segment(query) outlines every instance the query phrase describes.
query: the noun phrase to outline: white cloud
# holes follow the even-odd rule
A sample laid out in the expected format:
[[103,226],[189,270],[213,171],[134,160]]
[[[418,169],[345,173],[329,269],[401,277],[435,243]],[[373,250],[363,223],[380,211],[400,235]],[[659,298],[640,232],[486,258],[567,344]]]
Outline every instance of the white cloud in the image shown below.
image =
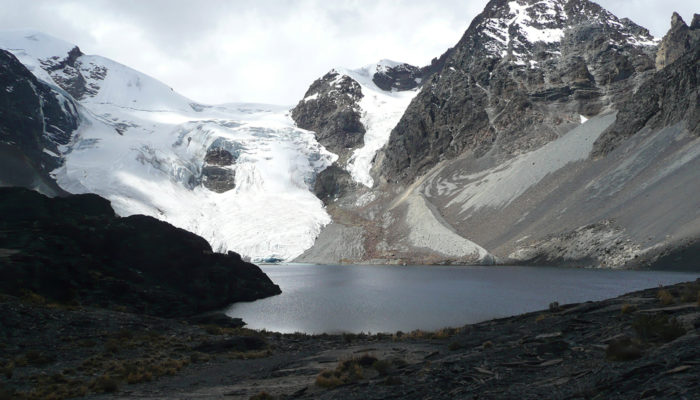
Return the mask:
[[[297,1],[273,0],[202,1],[162,0],[96,0],[92,1],[60,0],[0,0],[0,25],[4,28],[34,28],[75,43],[86,53],[103,55],[153,76],[194,100],[207,103],[243,101],[292,104],[302,97],[309,84],[334,66],[356,67],[385,58],[423,65],[457,42],[473,18],[483,9],[487,1],[447,0],[426,2],[422,0],[346,1],[302,0]],[[688,23],[692,19],[693,1],[684,0],[602,0],[598,2],[620,17],[629,17],[659,37],[668,29],[671,12],[677,9]]]

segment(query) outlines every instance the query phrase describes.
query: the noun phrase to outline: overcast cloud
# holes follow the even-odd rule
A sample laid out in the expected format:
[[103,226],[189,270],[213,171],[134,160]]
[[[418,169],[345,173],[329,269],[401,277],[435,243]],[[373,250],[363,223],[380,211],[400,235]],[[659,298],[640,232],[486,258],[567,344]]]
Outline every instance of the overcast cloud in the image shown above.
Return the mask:
[[[317,0],[208,0],[204,1],[158,0],[0,0],[0,29],[36,29],[79,45],[84,53],[102,55],[155,77],[194,100],[210,104],[239,101],[292,104],[302,97],[311,82],[335,66],[358,67],[385,58],[423,66],[457,42],[472,20],[485,6],[487,0],[383,0],[355,0],[339,1]],[[600,4],[619,17],[627,17],[648,28],[656,36],[662,36],[669,29],[671,12],[678,11],[689,24],[694,12],[699,12],[696,0],[599,0]]]

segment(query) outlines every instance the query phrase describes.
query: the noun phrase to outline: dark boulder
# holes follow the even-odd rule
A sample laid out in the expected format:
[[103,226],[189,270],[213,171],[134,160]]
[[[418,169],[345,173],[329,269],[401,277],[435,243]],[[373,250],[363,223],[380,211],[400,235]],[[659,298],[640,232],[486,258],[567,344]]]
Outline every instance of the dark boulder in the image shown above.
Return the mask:
[[344,196],[352,187],[356,185],[349,173],[336,165],[332,165],[317,175],[314,187],[314,192],[318,198],[322,200],[326,205],[334,199]]

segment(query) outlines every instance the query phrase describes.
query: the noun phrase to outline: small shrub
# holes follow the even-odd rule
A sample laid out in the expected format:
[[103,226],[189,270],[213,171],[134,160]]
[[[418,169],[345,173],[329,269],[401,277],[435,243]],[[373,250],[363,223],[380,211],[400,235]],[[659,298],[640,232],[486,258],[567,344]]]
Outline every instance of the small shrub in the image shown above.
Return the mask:
[[360,358],[356,359],[355,362],[364,368],[371,367],[374,363],[378,361],[379,360],[375,357],[371,355],[367,354],[363,354]]
[[335,372],[331,370],[323,370],[317,377],[315,383],[317,386],[328,389],[337,387],[342,385],[343,381],[333,373]]
[[210,360],[210,356],[204,353],[199,352],[195,352],[190,355],[190,361],[191,363],[195,363],[206,362]]
[[153,375],[151,372],[145,371],[141,371],[139,372],[133,372],[128,374],[127,379],[126,379],[128,384],[133,384],[145,382],[149,382],[153,380]]
[[452,342],[448,345],[448,349],[451,351],[456,351],[462,348],[461,344],[457,342]]
[[23,356],[26,360],[26,364],[31,365],[39,366],[48,364],[54,361],[55,357],[46,354],[35,350],[30,350]]
[[541,314],[536,317],[535,322],[539,323],[540,322],[546,319],[546,316],[543,314]]
[[0,388],[0,400],[15,400],[18,398],[14,392],[15,391],[10,391],[6,390],[1,387]]
[[115,334],[116,338],[123,340],[130,340],[134,338],[134,335],[132,331],[128,329],[124,328],[122,329]]
[[665,305],[670,305],[674,303],[674,297],[668,290],[664,289],[660,289],[657,294],[657,297],[662,304]]
[[255,395],[250,397],[249,400],[273,400],[276,398],[264,391],[262,391]]
[[377,360],[372,364],[372,368],[373,368],[381,375],[387,375],[391,368],[391,364],[389,361],[385,360]]
[[224,330],[220,327],[215,325],[205,325],[201,327],[205,330],[205,332],[211,335],[220,335],[224,334]]
[[626,303],[621,306],[621,313],[624,314],[628,314],[633,312],[637,310],[637,306],[629,303]]
[[341,385],[355,382],[360,380],[364,377],[361,363],[365,364],[369,367],[374,365],[377,360],[375,357],[368,355],[364,355],[359,358],[352,358],[340,361],[334,370],[324,370],[317,376],[316,383],[317,386],[325,388],[333,388]]
[[119,384],[117,380],[112,378],[108,373],[97,378],[93,381],[92,386],[94,390],[100,392],[111,393],[116,392],[119,388]]
[[105,352],[110,353],[114,354],[118,352],[122,346],[121,346],[120,342],[115,339],[111,338],[113,339],[108,339],[105,344]]
[[0,369],[0,373],[2,373],[7,379],[11,379],[13,375],[15,366],[15,364],[13,361],[9,361],[4,365]]
[[688,286],[684,287],[681,293],[680,297],[680,301],[683,303],[690,303],[694,302],[700,298],[700,292],[697,287],[690,285],[692,286]]
[[390,376],[385,379],[383,383],[384,385],[388,385],[393,386],[402,384],[402,381],[400,377],[398,376]]
[[22,289],[20,290],[21,294],[21,299],[26,302],[34,304],[41,305],[46,304],[46,299],[42,296],[30,290],[26,289]]
[[343,341],[348,344],[354,341],[357,337],[357,335],[350,333],[343,333],[342,336]]
[[623,337],[623,338],[611,341],[606,348],[606,359],[613,361],[628,361],[637,359],[641,357],[643,353],[641,345],[637,342],[628,337]]
[[669,317],[663,314],[656,314],[652,315],[640,315],[634,320],[632,326],[640,338],[649,341],[659,341],[664,343],[669,342],[685,334],[685,330],[679,322],[673,318],[669,319]]
[[482,344],[482,348],[486,349],[488,348],[492,348],[494,344],[493,343],[492,341],[487,341]]

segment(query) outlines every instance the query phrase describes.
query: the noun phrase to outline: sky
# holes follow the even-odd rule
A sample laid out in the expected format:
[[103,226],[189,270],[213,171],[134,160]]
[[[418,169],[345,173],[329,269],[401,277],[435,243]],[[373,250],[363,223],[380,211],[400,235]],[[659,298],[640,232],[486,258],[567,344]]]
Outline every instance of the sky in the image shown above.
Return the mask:
[[[181,94],[201,103],[253,102],[292,105],[302,98],[311,82],[336,66],[355,68],[384,59],[406,62],[420,66],[427,64],[457,42],[475,16],[484,9],[486,0],[187,0],[0,0],[0,28],[5,29],[35,29],[78,45],[84,53],[104,56],[159,79]],[[669,29],[671,13],[676,10],[690,24],[694,12],[700,12],[696,0],[598,0],[600,4],[619,17],[628,17],[660,37]]]

